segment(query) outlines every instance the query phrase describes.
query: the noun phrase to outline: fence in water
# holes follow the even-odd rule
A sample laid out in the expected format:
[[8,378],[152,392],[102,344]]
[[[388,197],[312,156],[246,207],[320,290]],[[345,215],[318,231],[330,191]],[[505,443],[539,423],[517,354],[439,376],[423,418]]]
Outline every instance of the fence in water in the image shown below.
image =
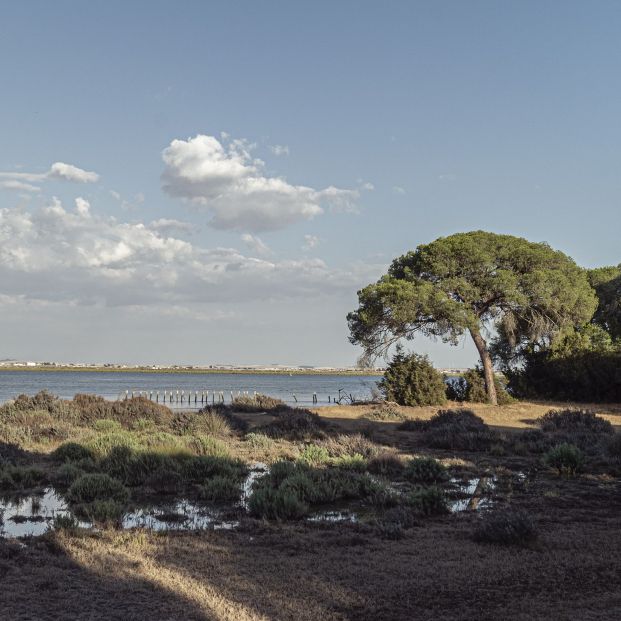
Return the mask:
[[[255,391],[240,390],[234,391],[203,390],[167,389],[162,391],[158,390],[126,390],[118,395],[118,400],[126,400],[131,398],[142,397],[158,403],[175,407],[181,406],[198,408],[203,406],[220,404],[233,403],[238,399],[247,399],[256,400],[259,393]],[[291,402],[295,404],[330,405],[338,405],[344,403],[355,403],[356,399],[352,394],[339,389],[337,395],[328,395],[320,400],[317,392],[313,392],[309,399],[305,399],[306,395],[298,396],[293,393]]]

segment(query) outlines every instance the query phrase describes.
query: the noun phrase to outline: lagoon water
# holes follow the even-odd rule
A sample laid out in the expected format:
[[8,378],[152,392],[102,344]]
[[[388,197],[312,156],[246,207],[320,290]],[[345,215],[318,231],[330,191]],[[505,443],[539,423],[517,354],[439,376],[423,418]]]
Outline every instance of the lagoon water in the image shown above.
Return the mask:
[[[312,405],[313,393],[317,393],[318,406],[327,405],[341,394],[360,399],[369,399],[380,378],[376,376],[301,374],[286,375],[276,374],[203,373],[94,372],[84,371],[0,371],[0,404],[21,394],[34,395],[42,389],[63,398],[71,398],[78,393],[96,394],[112,400],[124,398],[126,391],[146,391],[155,393],[159,391],[161,401],[164,390],[171,391],[199,392],[199,403],[201,391],[209,391],[209,402],[213,391],[224,392],[225,401],[230,402],[230,394],[246,391],[252,394],[256,391],[282,400],[291,404]],[[189,407],[186,401],[184,409]]]

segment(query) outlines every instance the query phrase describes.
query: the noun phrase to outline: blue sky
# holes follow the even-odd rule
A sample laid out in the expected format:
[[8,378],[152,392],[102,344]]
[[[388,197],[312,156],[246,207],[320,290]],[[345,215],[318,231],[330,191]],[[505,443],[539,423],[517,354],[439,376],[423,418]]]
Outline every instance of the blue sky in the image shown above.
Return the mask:
[[[6,330],[0,357],[65,360],[179,363],[261,363],[352,364],[359,352],[347,342],[346,312],[356,307],[356,290],[379,277],[393,257],[437,237],[464,230],[485,229],[549,242],[587,267],[620,263],[620,125],[621,5],[615,2],[137,2],[25,2],[3,4],[0,25],[0,210],[0,271],[6,289],[0,293],[0,317]],[[476,357],[468,342],[456,348],[422,341],[413,344],[441,366],[470,364]]]

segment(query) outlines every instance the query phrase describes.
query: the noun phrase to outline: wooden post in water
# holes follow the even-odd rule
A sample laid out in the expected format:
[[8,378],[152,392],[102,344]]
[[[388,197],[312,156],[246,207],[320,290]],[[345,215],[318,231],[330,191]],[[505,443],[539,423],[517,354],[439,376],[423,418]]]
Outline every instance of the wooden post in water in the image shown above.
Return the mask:
[[298,402],[298,401],[295,394],[293,394],[293,398],[296,403]]

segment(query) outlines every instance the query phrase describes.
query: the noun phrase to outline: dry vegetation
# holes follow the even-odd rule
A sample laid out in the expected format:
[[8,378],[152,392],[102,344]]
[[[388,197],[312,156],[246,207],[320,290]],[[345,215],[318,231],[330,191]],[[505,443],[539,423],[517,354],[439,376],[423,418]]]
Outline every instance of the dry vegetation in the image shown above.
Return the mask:
[[[182,414],[140,399],[112,404],[87,396],[65,402],[43,395],[0,407],[0,486],[5,494],[35,490],[51,484],[63,489],[75,507],[101,513],[108,526],[93,532],[66,525],[41,537],[21,540],[0,539],[0,607],[3,619],[289,619],[293,620],[440,619],[620,619],[621,593],[617,578],[621,570],[621,440],[616,428],[621,420],[621,405],[548,413],[568,405],[517,402],[499,408],[477,404],[462,413],[456,403],[444,407],[455,411],[438,416],[437,409],[369,405],[297,411],[269,400]],[[142,494],[183,494],[210,502],[233,500],[250,462],[272,463],[272,472],[257,483],[249,513],[238,509],[239,528],[230,531],[164,532],[115,530],[114,517]],[[479,485],[469,501],[471,509],[455,514],[445,512],[453,479],[497,480],[489,508],[476,512]],[[320,506],[342,507],[344,502],[361,516],[355,523],[309,522],[303,518]]]

